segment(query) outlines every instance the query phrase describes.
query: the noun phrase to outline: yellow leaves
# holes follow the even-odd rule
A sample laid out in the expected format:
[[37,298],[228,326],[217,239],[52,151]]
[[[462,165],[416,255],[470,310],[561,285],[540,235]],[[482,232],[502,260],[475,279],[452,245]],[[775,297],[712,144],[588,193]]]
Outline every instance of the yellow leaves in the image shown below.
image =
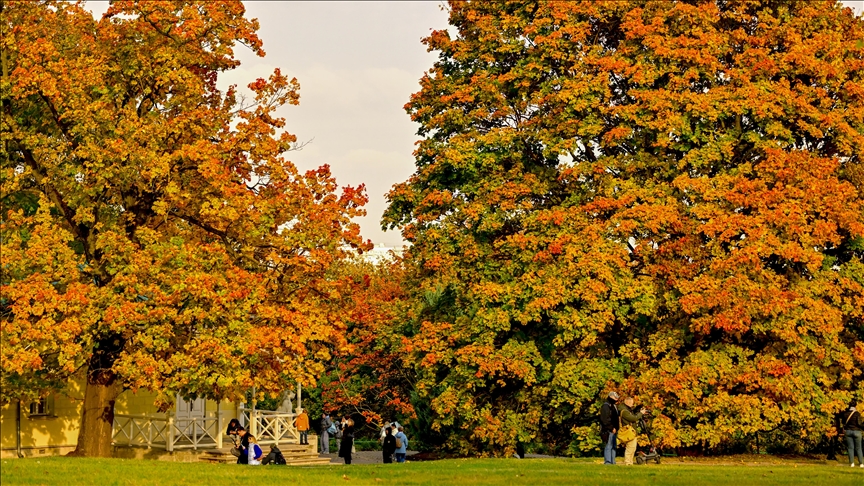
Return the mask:
[[232,47],[240,41],[262,55],[255,22],[244,19],[240,1],[183,5],[167,3],[114,2],[98,25],[88,12],[75,5],[19,2],[4,10],[4,21],[15,26],[2,37],[13,68],[6,107],[15,115],[2,118],[10,154],[1,167],[5,190],[14,191],[2,217],[3,306],[11,311],[3,314],[3,353],[2,392],[17,393],[48,386],[24,368],[14,367],[16,390],[8,386],[12,362],[37,365],[56,385],[108,345],[112,370],[127,387],[160,390],[159,406],[170,405],[170,389],[200,396],[237,398],[253,385],[252,372],[275,392],[296,378],[310,384],[333,348],[347,349],[342,330],[350,289],[328,277],[333,266],[356,248],[368,249],[351,218],[363,214],[364,187],[340,189],[327,167],[303,175],[281,156],[297,138],[280,130],[285,124],[273,111],[299,101],[299,83],[275,70],[271,76],[253,83],[257,104],[240,108],[236,95],[216,90],[217,74],[237,66]]
[[864,362],[864,342],[858,342],[855,343],[853,350],[853,355],[855,359],[859,364],[860,367]]
[[[455,37],[436,32],[425,42],[441,50],[440,60],[405,108],[421,126],[415,175],[392,191],[386,221],[414,243],[407,260],[420,284],[447,282],[453,302],[425,302],[416,294],[424,321],[454,323],[444,330],[424,325],[410,338],[410,353],[433,352],[424,364],[424,390],[447,389],[461,406],[484,390],[504,390],[494,403],[480,401],[467,423],[500,426],[504,402],[516,408],[547,402],[518,379],[528,370],[511,366],[516,360],[529,361],[527,350],[508,355],[501,350],[517,336],[541,349],[552,375],[535,370],[539,385],[556,382],[551,402],[575,407],[565,420],[586,420],[602,391],[615,386],[644,391],[656,407],[676,410],[658,423],[664,444],[719,443],[766,427],[792,423],[811,436],[826,424],[820,408],[853,384],[850,365],[861,358],[857,345],[862,275],[860,244],[864,228],[857,148],[864,137],[852,128],[864,114],[857,86],[844,87],[864,69],[860,59],[860,24],[833,5],[789,4],[776,13],[748,3],[560,2],[541,5],[529,14],[495,5],[455,4],[451,21]],[[594,370],[569,364],[578,359],[599,369],[613,362],[619,367],[600,378]],[[475,447],[493,438],[474,437]],[[614,39],[614,47],[591,39]],[[448,343],[446,351],[428,344]]]

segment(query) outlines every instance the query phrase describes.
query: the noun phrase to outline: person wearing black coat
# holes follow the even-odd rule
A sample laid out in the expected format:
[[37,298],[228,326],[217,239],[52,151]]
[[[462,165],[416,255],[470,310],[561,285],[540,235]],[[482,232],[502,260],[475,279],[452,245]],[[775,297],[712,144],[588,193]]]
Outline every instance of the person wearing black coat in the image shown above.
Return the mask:
[[853,402],[848,409],[841,414],[843,421],[844,434],[846,443],[849,462],[851,467],[855,467],[855,456],[857,455],[860,467],[864,469],[864,453],[862,453],[862,434],[864,434],[864,421],[861,414],[856,407],[857,403]]
[[386,430],[385,435],[383,442],[383,446],[382,450],[383,454],[383,463],[393,463],[393,455],[397,449],[396,444],[396,440],[392,433],[392,428],[387,426]]
[[238,419],[232,418],[229,422],[227,426],[225,434],[232,438],[238,436],[238,429],[242,428]]
[[617,443],[617,434],[620,423],[619,412],[616,405],[619,396],[615,391],[611,391],[601,407],[600,413],[601,431],[601,438],[605,444],[604,455],[604,464],[615,464]]
[[349,418],[342,421],[342,438],[338,455],[344,459],[346,465],[350,466],[354,439],[354,421]]
[[249,439],[251,436],[244,428],[238,427],[237,431],[239,438],[239,444],[236,446],[240,453],[237,460],[237,464],[248,464],[248,457]]

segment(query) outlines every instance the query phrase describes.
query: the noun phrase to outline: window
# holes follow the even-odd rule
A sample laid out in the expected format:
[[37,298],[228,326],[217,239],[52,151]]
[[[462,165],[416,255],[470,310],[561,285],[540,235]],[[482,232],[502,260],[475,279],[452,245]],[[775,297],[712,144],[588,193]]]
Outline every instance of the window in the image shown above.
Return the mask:
[[45,397],[37,399],[31,402],[29,406],[29,416],[50,416],[53,412],[53,397]]

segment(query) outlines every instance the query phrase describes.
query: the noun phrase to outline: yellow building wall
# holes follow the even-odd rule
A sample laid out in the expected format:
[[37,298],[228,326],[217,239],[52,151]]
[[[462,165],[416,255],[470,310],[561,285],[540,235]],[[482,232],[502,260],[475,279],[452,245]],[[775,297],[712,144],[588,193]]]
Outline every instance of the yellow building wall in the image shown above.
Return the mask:
[[[72,380],[65,391],[53,395],[53,408],[49,416],[29,416],[29,403],[21,403],[21,452],[28,456],[62,454],[72,451],[77,443],[83,404],[84,380]],[[115,405],[115,414],[152,415],[158,413],[154,404],[155,394],[145,391],[134,392],[126,391],[119,396]],[[16,453],[16,402],[0,407],[0,457],[14,457]],[[219,406],[225,426],[235,415],[238,405],[224,400]],[[215,401],[207,400],[205,404],[205,415],[209,417],[216,416],[217,406]]]
[[[56,393],[49,400],[52,406],[49,416],[29,416],[29,402],[21,402],[21,448],[25,455],[50,454],[49,449],[73,449],[77,441],[83,400],[84,384],[83,380],[72,380],[63,393]],[[0,410],[0,446],[4,457],[14,456],[16,447],[16,426],[17,402],[2,406]]]

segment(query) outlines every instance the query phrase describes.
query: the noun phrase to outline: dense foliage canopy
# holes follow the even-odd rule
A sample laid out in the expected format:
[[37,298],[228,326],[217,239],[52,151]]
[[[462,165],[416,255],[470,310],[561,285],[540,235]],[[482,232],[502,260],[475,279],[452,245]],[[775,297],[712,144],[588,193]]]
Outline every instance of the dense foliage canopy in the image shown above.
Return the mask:
[[72,375],[88,377],[79,453],[101,455],[109,449],[113,400],[122,389],[157,391],[160,409],[172,407],[175,396],[241,399],[254,384],[260,393],[280,393],[321,373],[334,345],[344,344],[342,299],[348,294],[348,281],[331,277],[329,269],[359,247],[365,247],[351,218],[363,213],[363,187],[339,189],[326,166],[302,174],[282,156],[297,142],[273,110],[298,101],[299,84],[278,72],[248,84],[255,99],[243,99],[232,85],[225,93],[217,88],[218,75],[239,65],[233,50],[239,44],[263,56],[257,21],[245,19],[241,2],[115,1],[99,20],[77,4],[62,1],[8,2],[2,3],[2,227],[2,320],[2,400],[30,399],[64,387]]
[[434,31],[425,41],[440,56],[405,109],[421,127],[414,176],[391,191],[384,226],[400,229],[410,243],[408,289],[417,303],[415,326],[406,329],[405,351],[415,365],[418,392],[431,404],[435,427],[450,438],[450,447],[468,452],[500,451],[533,440],[564,449],[575,431],[574,447],[595,447],[598,404],[612,388],[657,410],[653,425],[664,446],[718,445],[779,428],[804,439],[827,431],[833,414],[860,392],[864,353],[864,23],[835,1],[738,0],[581,2],[527,1],[451,2],[449,31]]

